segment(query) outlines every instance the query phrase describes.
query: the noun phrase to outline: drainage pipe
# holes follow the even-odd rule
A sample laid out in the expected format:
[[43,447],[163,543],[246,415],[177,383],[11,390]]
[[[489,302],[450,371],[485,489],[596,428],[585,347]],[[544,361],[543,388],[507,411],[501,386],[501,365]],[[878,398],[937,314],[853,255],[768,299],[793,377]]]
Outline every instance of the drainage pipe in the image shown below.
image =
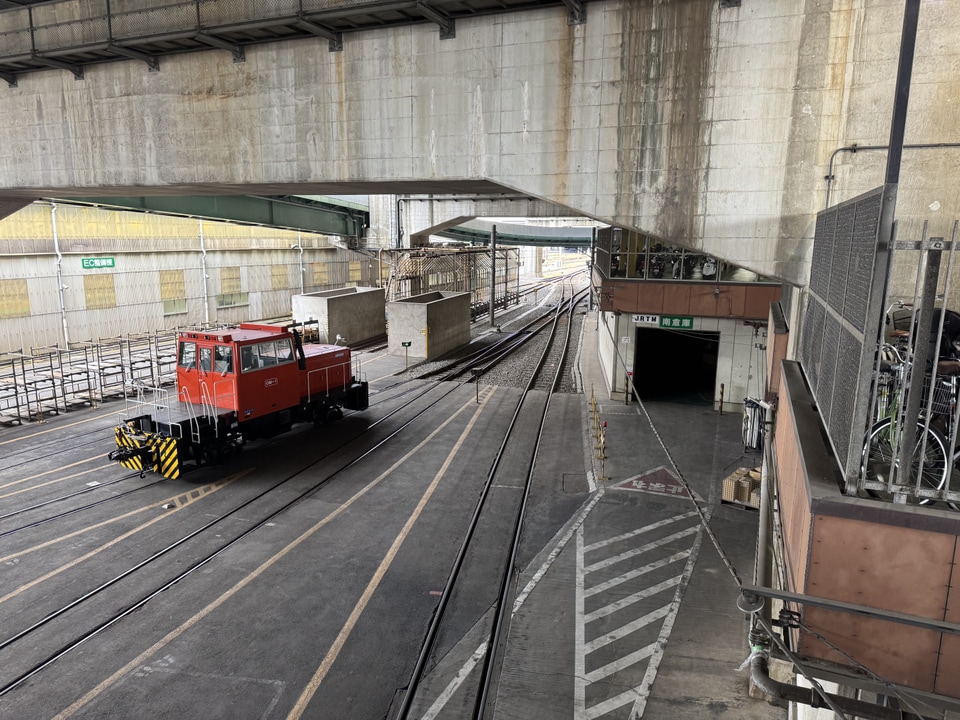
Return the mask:
[[[765,411],[763,436],[763,461],[761,466],[760,501],[758,524],[757,556],[755,570],[755,584],[764,587],[770,587],[770,562],[769,555],[771,516],[772,494],[770,490],[771,480],[769,468],[772,467],[773,455],[771,448],[773,421],[773,405],[764,401],[760,401],[759,405]],[[771,603],[765,603],[761,611],[768,623],[771,619]]]
[[57,259],[56,262],[56,278],[58,291],[59,305],[65,349],[69,349],[69,340],[68,325],[65,307],[64,290],[65,289],[62,276],[62,263],[63,257],[59,245],[56,217],[56,204],[51,202],[51,212],[52,232],[54,248]]
[[[750,663],[751,680],[754,685],[770,697],[787,702],[800,703],[816,708],[828,706],[815,688],[803,688],[799,686],[774,680],[769,675],[767,659],[761,655],[755,655]],[[864,720],[932,720],[934,719],[903,710],[883,706],[830,693],[824,693],[844,714]]]
[[210,316],[208,292],[207,282],[208,276],[207,272],[206,259],[207,253],[205,247],[203,229],[203,219],[198,217],[199,229],[199,239],[201,256],[202,292],[202,296],[204,308],[204,322],[207,327],[210,323]]
[[[887,145],[862,145],[853,144],[835,149],[831,154],[828,165],[828,173],[825,177],[826,183],[826,192],[825,209],[830,207],[831,184],[835,177],[833,170],[834,166],[834,161],[837,155],[842,152],[848,152],[854,154],[865,151],[886,151],[890,147]],[[960,143],[922,143],[918,144],[904,144],[902,149],[953,149],[960,148]]]

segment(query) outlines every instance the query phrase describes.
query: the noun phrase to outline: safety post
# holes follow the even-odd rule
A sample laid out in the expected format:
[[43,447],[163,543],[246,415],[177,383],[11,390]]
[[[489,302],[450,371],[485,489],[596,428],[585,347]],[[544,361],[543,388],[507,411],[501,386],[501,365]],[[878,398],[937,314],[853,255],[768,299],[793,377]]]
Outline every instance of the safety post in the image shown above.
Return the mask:
[[593,435],[596,441],[594,449],[597,451],[597,457],[600,461],[600,475],[598,479],[601,483],[606,480],[605,473],[605,438],[606,422],[600,420],[594,393],[593,388],[591,388],[591,412],[593,428]]

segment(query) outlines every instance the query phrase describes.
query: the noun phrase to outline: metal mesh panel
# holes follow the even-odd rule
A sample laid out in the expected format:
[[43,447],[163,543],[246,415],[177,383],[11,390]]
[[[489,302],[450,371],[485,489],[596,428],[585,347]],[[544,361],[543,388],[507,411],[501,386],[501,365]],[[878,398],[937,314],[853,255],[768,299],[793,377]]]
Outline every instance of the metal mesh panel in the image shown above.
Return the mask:
[[836,229],[833,241],[833,253],[827,300],[830,306],[837,311],[842,313],[845,298],[847,283],[848,262],[850,253],[850,239],[853,234],[856,215],[856,205],[842,208],[837,215]]
[[106,0],[89,0],[85,2],[62,2],[35,6],[33,13],[34,39],[36,51],[46,51],[107,42],[109,35]]
[[144,9],[140,0],[111,0],[112,30],[114,38],[133,38],[179,31],[197,30],[197,10],[195,0],[183,0],[179,2],[169,2],[159,6]]
[[850,401],[849,398],[835,396],[835,378],[838,360],[837,354],[839,346],[840,332],[839,322],[831,314],[827,313],[824,319],[824,328],[821,353],[820,368],[820,378],[817,389],[818,404],[822,415],[831,429],[835,428],[834,404]]
[[822,298],[826,298],[828,295],[836,221],[836,213],[820,213],[817,218],[815,240],[811,261],[810,288],[813,293]]
[[823,334],[824,310],[818,299],[811,298],[806,311],[806,317],[803,324],[804,332],[804,340],[801,350],[801,357],[808,380],[816,396],[819,383],[820,373],[819,368]]
[[[839,430],[833,435],[835,448],[839,457],[849,457],[851,452],[860,455],[859,434],[853,425],[855,404],[853,400],[857,397],[860,374],[858,360],[861,349],[861,342],[844,327],[840,327],[839,349],[837,351],[837,362],[833,390],[834,401],[831,408],[830,426]],[[852,428],[851,432],[840,432],[845,428]]]
[[212,0],[205,0],[200,3],[200,19],[203,26],[249,21],[252,18],[296,17],[299,12],[299,0],[231,0],[227,2]]
[[21,10],[8,10],[0,15],[0,57],[8,57],[26,54],[31,52],[32,46],[30,29],[29,14],[27,9]]
[[382,4],[375,2],[370,2],[370,0],[303,0],[302,5],[304,12],[312,12],[340,8],[354,8],[366,5],[376,6]]
[[875,288],[879,222],[882,203],[882,187],[818,214],[811,267],[810,292],[801,332],[799,355],[845,477],[852,478],[858,473],[867,411],[864,399],[868,394],[872,375],[875,337],[865,337],[866,328],[876,326],[880,312],[879,288]]
[[857,205],[857,211],[852,235],[850,239],[850,258],[845,280],[846,289],[843,310],[844,317],[860,331],[864,332],[879,224],[881,200],[879,195],[867,198]]

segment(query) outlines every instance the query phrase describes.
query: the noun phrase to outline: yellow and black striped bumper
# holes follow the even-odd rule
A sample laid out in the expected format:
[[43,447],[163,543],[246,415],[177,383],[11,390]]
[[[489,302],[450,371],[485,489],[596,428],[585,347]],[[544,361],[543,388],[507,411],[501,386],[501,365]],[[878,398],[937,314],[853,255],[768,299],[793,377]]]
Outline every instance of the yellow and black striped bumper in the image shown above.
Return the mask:
[[179,446],[176,438],[146,432],[124,425],[115,427],[117,450],[109,456],[128,469],[140,472],[150,470],[168,479],[178,479],[180,474]]

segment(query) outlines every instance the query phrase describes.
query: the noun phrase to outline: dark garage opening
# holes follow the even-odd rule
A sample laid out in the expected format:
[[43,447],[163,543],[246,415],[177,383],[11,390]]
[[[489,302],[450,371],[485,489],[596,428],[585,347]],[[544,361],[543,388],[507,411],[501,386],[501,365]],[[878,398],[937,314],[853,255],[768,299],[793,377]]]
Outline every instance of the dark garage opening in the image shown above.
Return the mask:
[[634,385],[640,399],[689,404],[713,405],[720,334],[716,332],[677,331],[657,328],[638,328],[636,335],[636,349],[633,373]]

